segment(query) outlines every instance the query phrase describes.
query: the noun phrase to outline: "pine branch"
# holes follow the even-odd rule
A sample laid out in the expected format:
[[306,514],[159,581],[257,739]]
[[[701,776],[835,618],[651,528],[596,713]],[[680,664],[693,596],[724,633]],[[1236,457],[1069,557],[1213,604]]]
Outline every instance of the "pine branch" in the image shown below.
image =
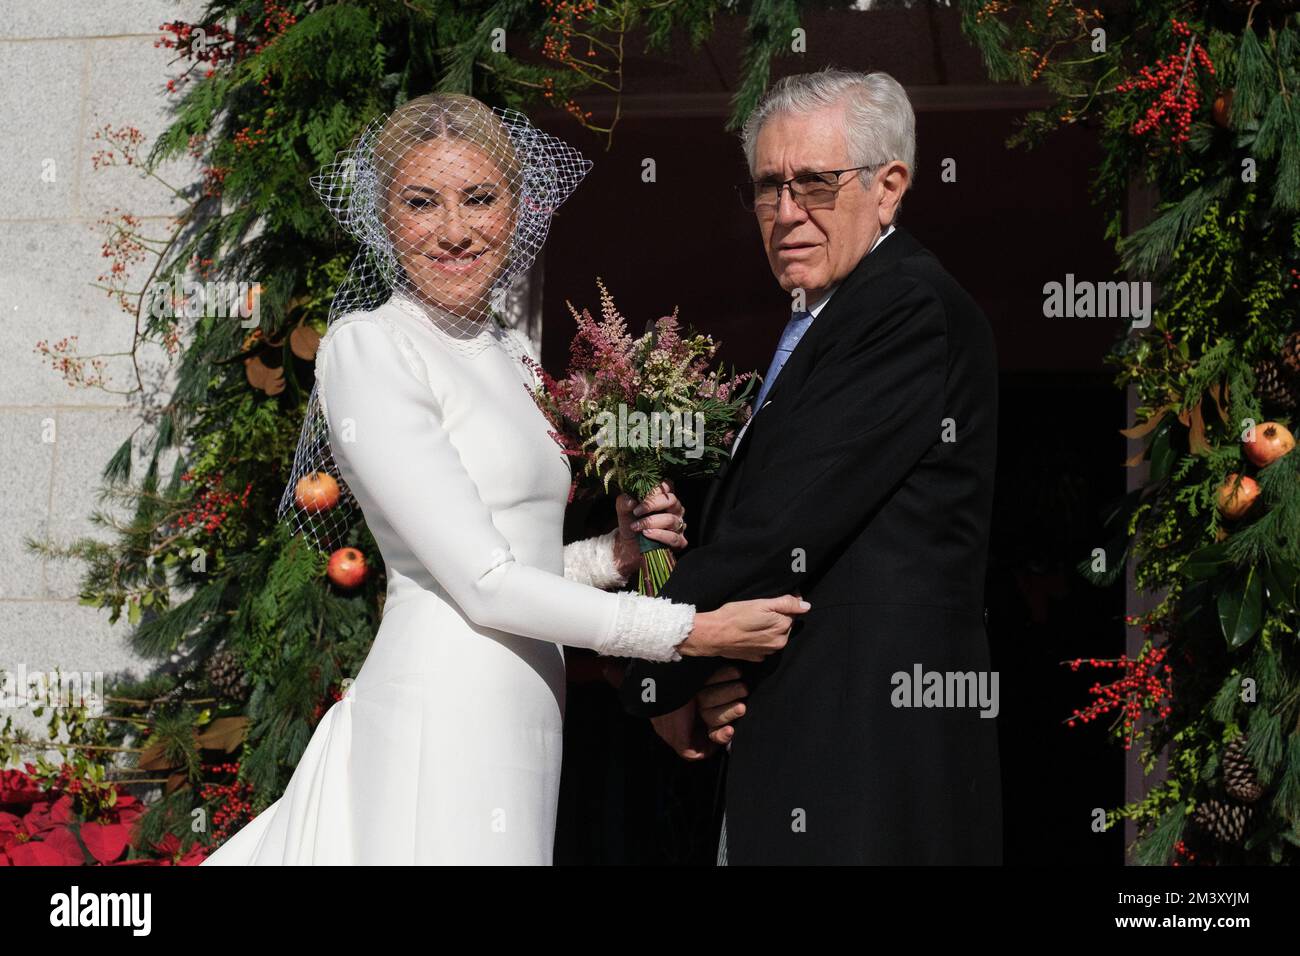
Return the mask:
[[751,8],[745,33],[746,47],[742,68],[741,84],[733,99],[733,110],[727,126],[730,131],[740,129],[767,89],[773,58],[790,53],[794,29],[799,28],[799,5],[797,0],[755,0]]

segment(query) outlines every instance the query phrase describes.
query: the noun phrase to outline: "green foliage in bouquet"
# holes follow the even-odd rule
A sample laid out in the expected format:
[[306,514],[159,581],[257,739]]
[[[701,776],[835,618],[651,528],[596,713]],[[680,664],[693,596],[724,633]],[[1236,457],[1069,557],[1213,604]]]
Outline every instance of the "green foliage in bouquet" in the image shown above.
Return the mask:
[[[1095,690],[1109,705],[1074,712],[1081,721],[1115,709],[1114,734],[1126,744],[1143,740],[1142,760],[1149,772],[1166,757],[1165,778],[1141,800],[1112,812],[1110,823],[1129,817],[1139,825],[1135,859],[1148,864],[1300,862],[1300,674],[1296,582],[1300,566],[1300,454],[1260,455],[1294,423],[1300,362],[1300,106],[1300,20],[1287,0],[1254,3],[1216,0],[1178,5],[1148,0],[1093,6],[1056,2],[966,2],[962,21],[995,78],[1044,83],[1058,96],[1053,105],[1028,117],[1015,140],[1031,144],[1063,124],[1085,124],[1098,131],[1103,151],[1095,188],[1129,278],[1158,284],[1151,327],[1119,340],[1111,356],[1121,385],[1137,392],[1139,420],[1125,434],[1146,444],[1130,465],[1147,462],[1146,482],[1116,509],[1104,560],[1085,561],[1080,568],[1100,585],[1112,585],[1127,561],[1137,586],[1159,596],[1155,609],[1127,623],[1148,635],[1142,652],[1115,684]],[[1160,199],[1152,222],[1124,234],[1129,187],[1144,182],[1156,188]]]

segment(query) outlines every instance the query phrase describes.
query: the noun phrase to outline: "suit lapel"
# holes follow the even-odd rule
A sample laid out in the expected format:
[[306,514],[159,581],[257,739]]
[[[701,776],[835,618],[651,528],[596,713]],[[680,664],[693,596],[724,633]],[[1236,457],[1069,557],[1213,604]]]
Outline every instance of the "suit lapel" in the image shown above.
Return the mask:
[[[791,353],[765,400],[764,409],[784,396],[783,386],[799,376],[787,374],[794,363],[811,361],[818,351],[818,344],[832,334],[833,327],[839,324],[849,312],[848,304],[855,296],[853,292],[872,277],[885,271],[899,260],[923,248],[907,230],[896,226],[894,232],[872,252],[864,257],[836,290]],[[727,498],[722,492],[732,482],[753,443],[761,410],[756,410],[740,445],[725,463],[705,494],[701,517],[701,538],[708,541],[714,521],[727,509]]]

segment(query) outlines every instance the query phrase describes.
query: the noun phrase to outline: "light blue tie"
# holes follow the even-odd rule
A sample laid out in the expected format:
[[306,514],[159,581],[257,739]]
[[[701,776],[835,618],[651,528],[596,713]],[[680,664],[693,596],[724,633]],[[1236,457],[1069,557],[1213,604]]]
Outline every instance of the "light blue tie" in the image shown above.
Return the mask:
[[755,413],[762,408],[765,399],[780,372],[799,341],[812,323],[814,317],[810,312],[802,311],[794,313],[784,329],[775,353],[763,379],[762,385],[753,405]]

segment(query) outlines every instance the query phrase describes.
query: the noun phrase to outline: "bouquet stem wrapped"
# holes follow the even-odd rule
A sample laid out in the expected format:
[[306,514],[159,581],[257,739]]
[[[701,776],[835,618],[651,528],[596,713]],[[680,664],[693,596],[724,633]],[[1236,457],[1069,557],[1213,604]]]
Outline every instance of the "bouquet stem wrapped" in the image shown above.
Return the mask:
[[676,563],[673,552],[661,543],[647,538],[643,535],[638,535],[638,542],[641,552],[641,564],[638,574],[638,590],[641,594],[653,596],[658,594],[666,583]]

